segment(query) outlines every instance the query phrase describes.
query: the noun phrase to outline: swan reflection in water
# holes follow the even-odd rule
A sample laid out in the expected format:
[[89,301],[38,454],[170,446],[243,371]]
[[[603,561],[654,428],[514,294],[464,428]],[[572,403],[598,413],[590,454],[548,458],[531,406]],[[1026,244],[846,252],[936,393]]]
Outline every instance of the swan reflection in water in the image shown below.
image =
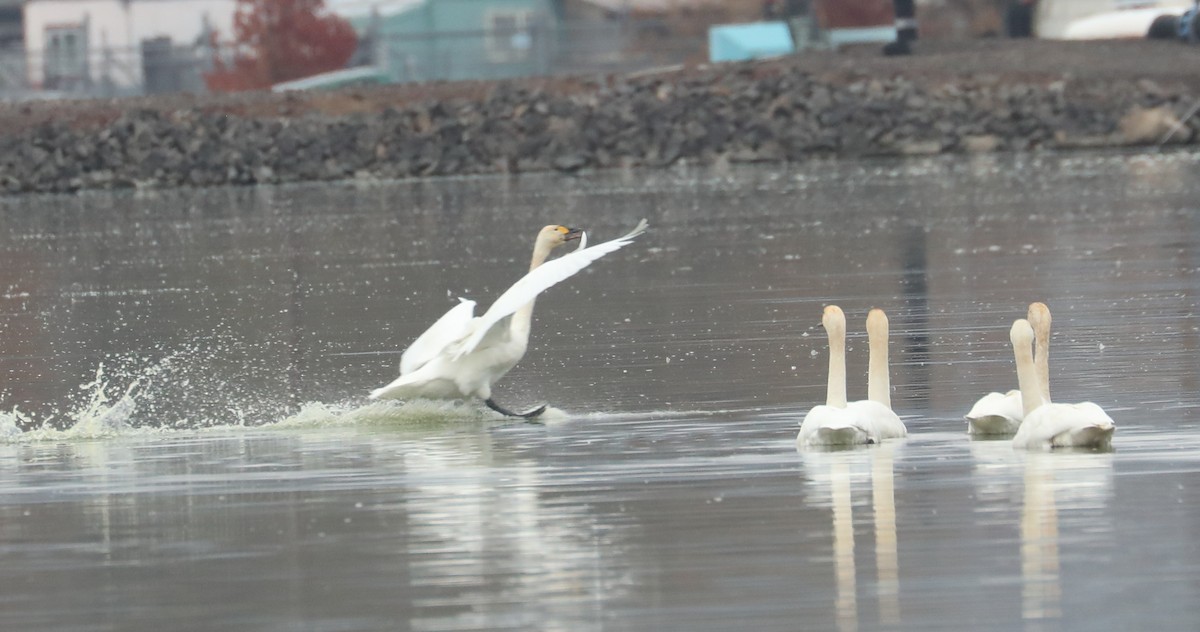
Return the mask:
[[894,454],[899,444],[885,443],[871,448],[828,452],[804,451],[804,463],[806,472],[815,492],[810,497],[817,506],[829,505],[832,509],[833,553],[836,587],[835,611],[838,630],[850,632],[858,629],[858,596],[855,551],[853,496],[855,489],[861,494],[870,485],[874,526],[876,582],[880,624],[884,627],[898,625],[900,621],[898,547],[894,498]]
[[1097,533],[1099,525],[1092,518],[1106,507],[1112,488],[1112,453],[1029,453],[1025,458],[1023,503],[1021,522],[1022,617],[1027,620],[1056,619],[1062,616],[1062,586],[1060,570],[1060,534],[1067,533],[1069,542],[1073,533]]

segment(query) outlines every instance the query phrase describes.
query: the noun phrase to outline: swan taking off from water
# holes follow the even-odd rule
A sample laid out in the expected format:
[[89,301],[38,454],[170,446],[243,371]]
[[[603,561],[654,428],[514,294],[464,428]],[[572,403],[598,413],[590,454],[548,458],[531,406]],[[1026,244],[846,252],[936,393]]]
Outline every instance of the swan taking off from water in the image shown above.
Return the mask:
[[[977,401],[965,417],[968,422],[968,433],[978,435],[1011,435],[1016,433],[1024,418],[1024,409],[1020,390],[1011,390],[1006,393],[992,392]],[[1034,360],[1045,401],[1049,401],[1048,360],[1051,317],[1047,306],[1040,302],[1033,302],[1027,310],[1027,318],[1035,332]]]
[[1061,404],[1044,401],[1039,369],[1035,366],[1031,349],[1034,338],[1033,328],[1026,319],[1017,319],[1010,331],[1024,408],[1024,419],[1013,441],[1014,448],[1043,449],[1057,447],[1081,447],[1102,448],[1110,445],[1115,426],[1113,420],[1097,405],[1091,402],[1076,404]]
[[890,386],[888,340],[889,336],[889,324],[885,313],[880,309],[871,309],[866,322],[869,346],[868,399],[852,402],[848,406],[851,410],[855,411],[868,422],[869,442],[873,443],[886,439],[907,437],[907,428],[890,406]]
[[[370,399],[399,399],[414,398],[443,399],[480,398],[490,408],[504,415],[533,418],[545,411],[545,404],[523,413],[509,412],[491,399],[491,386],[517,364],[526,351],[535,299],[540,293],[575,274],[599,258],[627,245],[648,227],[644,218],[633,231],[619,238],[586,248],[586,235],[579,229],[553,225],[545,227],[537,234],[529,272],[500,296],[482,316],[474,316],[475,301],[463,299],[416,339],[401,356],[399,379],[370,393]],[[575,239],[580,239],[580,246],[568,255],[546,262],[553,249]]]
[[845,337],[845,315],[838,306],[829,305],[824,310],[822,322],[829,338],[829,356],[826,403],[812,408],[803,420],[796,441],[802,446],[829,446],[863,444],[873,442],[870,430],[870,422],[858,410],[847,407],[846,392]]

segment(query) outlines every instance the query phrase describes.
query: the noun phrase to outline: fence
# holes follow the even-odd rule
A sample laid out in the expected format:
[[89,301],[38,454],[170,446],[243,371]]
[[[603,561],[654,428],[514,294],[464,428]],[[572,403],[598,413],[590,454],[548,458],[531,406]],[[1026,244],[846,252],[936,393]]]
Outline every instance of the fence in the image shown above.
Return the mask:
[[[662,21],[625,19],[606,22],[536,24],[504,32],[478,30],[408,34],[402,36],[365,38],[353,60],[360,65],[375,65],[397,83],[440,80],[495,79],[537,75],[588,74],[634,71],[706,59],[706,38],[702,35],[676,33]],[[205,90],[203,76],[211,67],[215,55],[228,59],[235,50],[230,46],[180,45],[163,39],[143,41],[141,47],[89,49],[64,58],[64,51],[0,51],[0,99],[108,97]]]

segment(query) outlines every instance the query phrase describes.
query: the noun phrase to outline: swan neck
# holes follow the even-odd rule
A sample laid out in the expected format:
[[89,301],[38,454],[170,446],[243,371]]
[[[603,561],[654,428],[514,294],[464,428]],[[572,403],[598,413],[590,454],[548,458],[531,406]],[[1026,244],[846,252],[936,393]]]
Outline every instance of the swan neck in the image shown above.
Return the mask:
[[1050,402],[1049,375],[1049,331],[1040,322],[1035,331],[1036,338],[1033,361],[1037,372],[1038,382],[1044,402]]
[[[516,311],[512,318],[510,330],[515,338],[527,340],[531,329],[532,315],[537,298],[531,300]],[[544,263],[553,249],[539,238],[535,244],[530,263],[530,272]]]
[[846,386],[846,366],[844,334],[829,334],[829,360],[826,405],[837,408],[843,408],[847,407]]
[[552,249],[547,243],[539,239],[536,243],[531,257],[530,270],[531,271],[543,264],[548,257]]
[[1043,399],[1037,370],[1034,363],[1031,345],[1014,343],[1014,350],[1019,386],[1022,398],[1023,413],[1027,416],[1043,403]]
[[890,385],[888,343],[888,333],[886,328],[879,332],[874,328],[868,331],[869,345],[868,399],[881,404],[890,409]]

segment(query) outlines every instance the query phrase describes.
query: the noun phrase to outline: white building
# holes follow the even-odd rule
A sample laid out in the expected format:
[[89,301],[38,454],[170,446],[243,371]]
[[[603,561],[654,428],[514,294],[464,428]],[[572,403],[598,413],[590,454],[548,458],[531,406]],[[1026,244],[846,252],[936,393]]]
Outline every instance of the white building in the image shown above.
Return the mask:
[[25,4],[23,19],[28,81],[36,89],[72,90],[93,87],[100,84],[111,86],[117,91],[142,86],[147,80],[146,71],[170,75],[170,69],[155,67],[155,62],[143,56],[143,46],[149,41],[152,48],[160,51],[171,46],[193,46],[203,41],[211,30],[217,30],[225,40],[231,37],[235,0],[30,0]]

